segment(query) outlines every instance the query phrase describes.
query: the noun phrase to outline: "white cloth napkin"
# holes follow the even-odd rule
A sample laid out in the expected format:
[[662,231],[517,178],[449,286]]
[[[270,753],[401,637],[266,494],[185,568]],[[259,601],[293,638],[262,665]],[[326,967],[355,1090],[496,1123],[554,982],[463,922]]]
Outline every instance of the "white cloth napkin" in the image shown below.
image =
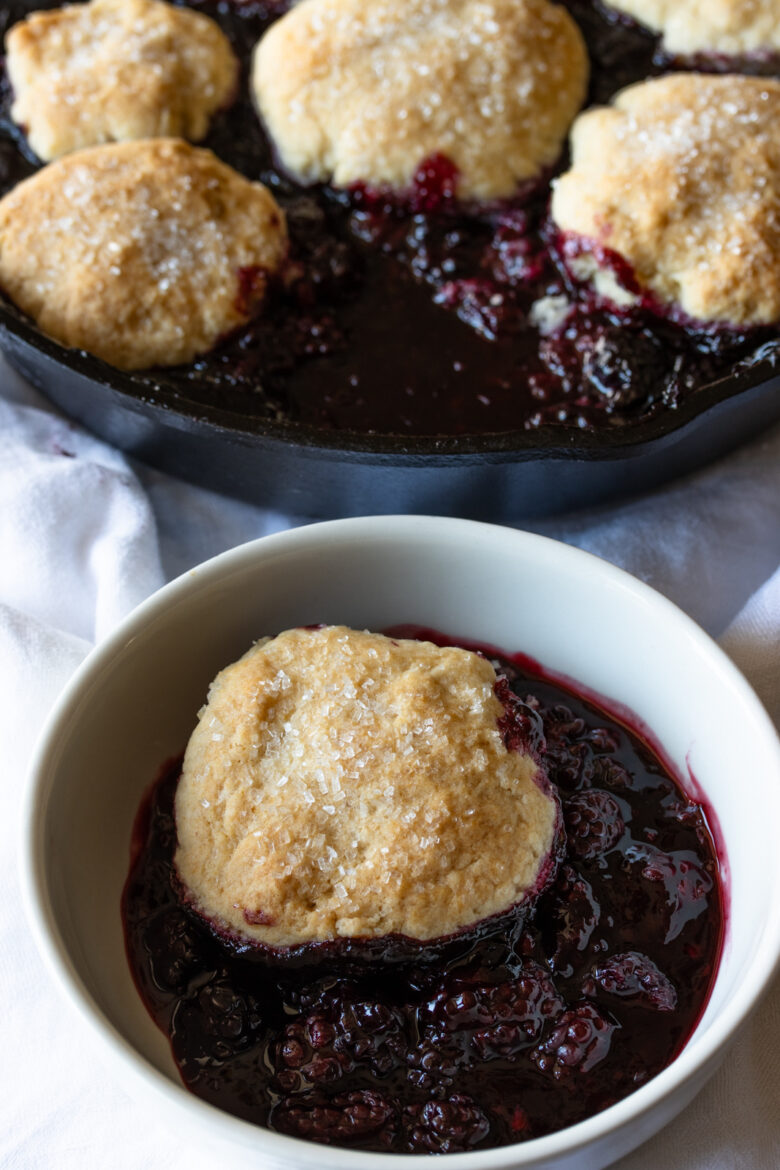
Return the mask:
[[[0,1166],[13,1170],[135,1170],[149,1166],[212,1170],[213,1158],[195,1145],[183,1144],[149,1118],[105,1075],[76,1018],[58,996],[30,942],[19,902],[17,867],[19,797],[32,744],[51,704],[76,665],[125,613],[160,585],[203,559],[242,542],[302,521],[219,497],[128,461],[54,412],[42,398],[0,362],[0,736],[5,814],[0,820],[0,970],[3,998],[0,1074]],[[780,428],[713,467],[652,495],[590,513],[537,523],[535,529],[585,548],[632,571],[675,601],[717,638],[752,682],[778,725],[780,715]],[[780,1162],[780,987],[777,983],[709,1086],[676,1122],[619,1164],[624,1170],[777,1170]]]

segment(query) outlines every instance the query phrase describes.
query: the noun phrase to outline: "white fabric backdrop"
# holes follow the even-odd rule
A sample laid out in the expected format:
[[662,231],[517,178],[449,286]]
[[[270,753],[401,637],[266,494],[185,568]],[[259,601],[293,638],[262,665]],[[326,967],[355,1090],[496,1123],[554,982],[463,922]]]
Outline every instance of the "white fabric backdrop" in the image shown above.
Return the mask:
[[[53,987],[29,939],[20,905],[17,874],[20,794],[32,745],[51,703],[78,663],[127,611],[170,578],[226,548],[302,521],[219,497],[128,461],[55,413],[40,396],[0,363],[0,739],[6,814],[0,820],[0,973],[3,998],[0,1068],[0,1166],[13,1170],[137,1170],[144,1166],[212,1170],[214,1160],[205,1150],[176,1141],[115,1086],[84,1038],[79,1023]],[[536,530],[583,547],[633,572],[672,599],[716,637],[749,678],[780,727],[780,428],[714,466],[652,495],[617,506],[533,525]],[[780,1163],[780,985],[778,981],[711,1084],[675,1123],[618,1165],[625,1170],[776,1170]]]

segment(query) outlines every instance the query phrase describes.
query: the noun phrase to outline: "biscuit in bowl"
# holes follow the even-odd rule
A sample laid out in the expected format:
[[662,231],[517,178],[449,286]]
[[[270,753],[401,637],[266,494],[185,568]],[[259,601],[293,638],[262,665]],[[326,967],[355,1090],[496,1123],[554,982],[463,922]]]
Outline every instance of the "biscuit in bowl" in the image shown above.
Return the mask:
[[49,161],[66,153],[100,143],[163,136],[183,137],[195,141],[205,137],[212,114],[230,102],[237,85],[238,63],[225,35],[215,22],[204,15],[157,0],[94,0],[34,14],[13,26],[6,37],[6,64],[15,99],[11,111],[12,119],[25,129],[30,146],[42,160]]
[[487,659],[471,651],[336,627],[291,630],[261,642],[216,677],[187,748],[176,796],[177,871],[189,900],[220,932],[257,945],[278,949],[399,935],[416,943],[443,939],[534,898],[552,875],[561,810],[533,750],[515,743],[506,726],[510,717],[496,690],[496,672]]
[[254,54],[252,81],[256,103],[285,168],[304,182],[325,181],[342,188],[357,184],[406,190],[424,160],[443,155],[455,168],[457,194],[462,198],[497,198],[511,195],[519,182],[534,177],[557,159],[569,126],[584,99],[588,74],[587,53],[578,27],[562,7],[542,0],[409,0],[401,6],[389,0],[303,0],[263,35]]
[[609,107],[593,108],[577,119],[571,133],[572,160],[570,169],[555,181],[551,207],[554,222],[564,235],[564,250],[574,276],[592,279],[596,289],[618,304],[645,303],[664,312],[698,321],[745,327],[772,324],[780,320],[780,272],[777,265],[780,228],[780,81],[742,76],[680,73],[633,85],[619,93]]
[[663,48],[673,55],[690,56],[701,53],[736,55],[766,52],[780,53],[780,8],[775,0],[656,0],[610,0],[609,7],[631,17],[662,37]]
[[286,257],[287,240],[284,215],[265,186],[246,179],[209,152],[173,138],[96,146],[63,157],[19,184],[0,201],[0,287],[49,336],[66,346],[87,351],[117,367],[128,370],[188,362],[259,311],[269,280]]

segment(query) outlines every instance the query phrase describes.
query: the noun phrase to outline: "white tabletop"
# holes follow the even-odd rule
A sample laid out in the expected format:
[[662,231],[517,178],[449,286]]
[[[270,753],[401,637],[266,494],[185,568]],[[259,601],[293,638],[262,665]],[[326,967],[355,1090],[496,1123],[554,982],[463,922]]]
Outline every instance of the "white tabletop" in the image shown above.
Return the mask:
[[[214,1170],[212,1155],[174,1139],[113,1083],[44,971],[27,933],[19,900],[17,868],[19,798],[29,754],[47,710],[74,667],[128,610],[167,580],[228,547],[303,521],[224,499],[128,461],[55,413],[38,395],[0,363],[0,742],[3,756],[2,781],[10,803],[0,822],[0,973],[2,977],[2,1058],[0,1062],[0,1166],[15,1170],[135,1170],[150,1167]],[[780,427],[711,468],[644,498],[592,512],[534,524],[534,529],[585,548],[628,569],[670,597],[719,640],[754,685],[780,727]],[[709,1085],[677,1121],[620,1164],[621,1170],[774,1170],[780,1166],[780,981],[775,985]]]

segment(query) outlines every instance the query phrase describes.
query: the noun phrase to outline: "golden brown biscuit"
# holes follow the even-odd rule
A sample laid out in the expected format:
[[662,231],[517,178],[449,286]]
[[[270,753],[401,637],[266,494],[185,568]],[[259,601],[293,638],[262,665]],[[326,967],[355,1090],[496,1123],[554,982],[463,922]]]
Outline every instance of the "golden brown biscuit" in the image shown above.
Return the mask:
[[342,188],[356,182],[405,189],[424,159],[443,154],[459,169],[459,196],[490,198],[511,195],[519,181],[534,176],[557,159],[566,133],[584,98],[588,72],[587,56],[580,31],[563,8],[541,0],[373,0],[303,0],[266,32],[255,52],[252,82],[257,104],[285,167],[305,181],[331,181]]
[[496,722],[505,712],[494,691],[495,673],[487,661],[472,652],[334,627],[292,630],[260,643],[216,677],[188,746],[176,797],[177,869],[197,908],[225,930],[274,947],[356,937],[371,938],[397,933],[420,940],[444,936],[515,904],[534,886],[550,857],[559,811],[530,756],[506,749]]
[[12,28],[6,38],[7,67],[15,98],[11,111],[13,119],[25,129],[32,148],[45,162],[74,150],[101,143],[161,136],[179,136],[196,141],[205,136],[211,115],[229,102],[237,85],[238,65],[228,41],[215,22],[203,15],[156,0],[94,0],[32,15]]
[[767,51],[780,52],[780,5],[777,0],[610,0],[609,6],[632,17],[653,31],[662,34],[663,47],[671,53],[686,56],[702,52],[711,52],[731,55]]
[[206,151],[172,138],[94,147],[62,157],[16,187],[0,201],[0,287],[46,333],[66,346],[84,349],[118,367],[131,369],[185,362],[213,347],[222,336],[248,320],[263,300],[268,277],[283,261],[287,247],[284,215],[263,185],[250,182]]
[[749,77],[676,74],[631,86],[618,94],[612,106],[590,110],[577,119],[572,130],[572,168],[554,183],[552,216],[562,231],[582,236],[585,253],[579,260],[578,275],[595,275],[596,283],[612,300],[620,300],[621,290],[601,251],[606,247],[628,261],[640,285],[666,304],[678,304],[689,317],[741,326],[780,321],[780,82]]

